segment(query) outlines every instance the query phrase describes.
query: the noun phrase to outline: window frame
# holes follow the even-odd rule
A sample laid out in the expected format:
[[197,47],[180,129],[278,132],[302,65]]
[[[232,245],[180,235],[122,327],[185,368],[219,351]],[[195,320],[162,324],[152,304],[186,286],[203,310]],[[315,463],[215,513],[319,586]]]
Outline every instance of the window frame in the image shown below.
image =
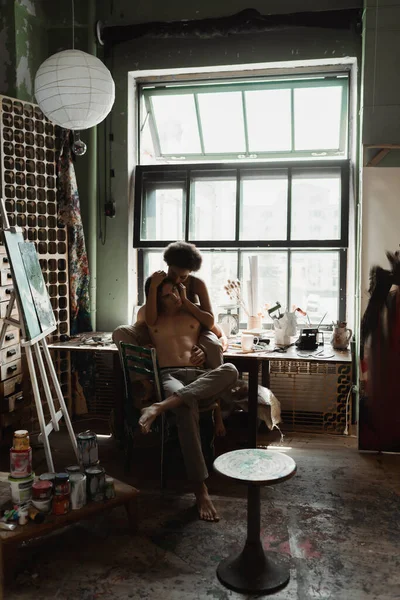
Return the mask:
[[[340,161],[293,161],[286,163],[279,162],[234,164],[230,163],[223,164],[208,163],[161,165],[137,165],[135,172],[134,234],[133,239],[134,248],[152,248],[163,247],[176,240],[141,240],[142,203],[144,175],[153,172],[158,177],[157,181],[162,186],[162,177],[164,173],[170,182],[169,173],[178,171],[185,174],[186,188],[184,199],[186,213],[184,232],[184,241],[190,242],[201,248],[212,248],[217,246],[215,240],[192,240],[189,235],[189,221],[191,182],[191,174],[196,172],[211,171],[236,171],[236,223],[234,240],[218,240],[218,248],[255,248],[268,244],[268,248],[337,248],[348,247],[349,225],[349,160]],[[318,170],[325,171],[331,169],[340,169],[341,173],[341,237],[337,239],[323,240],[318,239],[296,240],[289,239],[291,226],[291,208],[292,196],[291,175],[292,171],[300,169],[309,171]],[[240,173],[254,170],[289,171],[287,227],[286,240],[240,240]]]
[[[266,160],[281,159],[312,159],[316,157],[346,159],[348,154],[348,140],[349,120],[348,116],[349,100],[349,77],[347,73],[339,72],[327,74],[302,76],[293,78],[285,77],[269,80],[236,81],[197,83],[161,83],[153,84],[143,83],[139,85],[139,97],[143,99],[143,103],[146,109],[146,114],[141,115],[142,110],[139,102],[139,132],[148,119],[154,146],[156,161],[218,161],[252,159]],[[327,88],[341,86],[343,90],[342,96],[339,141],[339,148],[334,148],[299,150],[294,150],[295,136],[294,93],[296,89],[315,87]],[[245,92],[263,90],[284,90],[289,89],[291,93],[291,150],[250,151],[249,144]],[[246,148],[244,152],[226,153],[206,153],[204,149],[204,143],[198,99],[199,95],[212,92],[218,93],[236,91],[241,92],[242,98],[243,123]],[[202,153],[188,153],[177,156],[176,154],[162,153],[152,100],[153,96],[182,95],[193,94],[199,137]],[[138,151],[140,157],[140,138]]]
[[[323,161],[301,161],[257,163],[207,163],[155,165],[136,166],[135,181],[134,224],[133,241],[134,248],[138,249],[138,277],[139,303],[143,303],[144,267],[144,251],[164,248],[176,239],[166,240],[141,240],[143,184],[147,174],[154,173],[161,187],[164,174],[169,182],[171,173],[182,173],[186,183],[183,200],[185,204],[184,240],[209,251],[234,250],[238,253],[237,271],[240,278],[240,252],[257,248],[261,251],[276,250],[288,251],[288,259],[287,299],[290,299],[290,275],[292,251],[298,250],[307,252],[330,251],[339,252],[339,320],[346,320],[347,255],[349,244],[349,192],[350,160],[325,160]],[[291,175],[294,170],[303,169],[307,171],[325,171],[332,168],[341,170],[341,201],[340,238],[331,240],[289,240],[291,228],[291,198],[292,194]],[[240,211],[241,175],[258,170],[282,171],[282,169],[288,172],[287,224],[285,240],[240,240]],[[236,217],[235,240],[192,240],[189,235],[190,213],[190,190],[192,173],[208,171],[216,172],[227,171],[236,171]]]

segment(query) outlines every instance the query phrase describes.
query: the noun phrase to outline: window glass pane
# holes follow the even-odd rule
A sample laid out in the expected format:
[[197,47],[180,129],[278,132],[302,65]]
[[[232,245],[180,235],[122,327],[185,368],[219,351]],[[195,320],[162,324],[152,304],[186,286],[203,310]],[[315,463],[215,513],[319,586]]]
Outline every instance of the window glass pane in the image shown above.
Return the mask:
[[163,259],[163,255],[164,249],[153,251],[143,251],[143,258],[144,259],[143,266],[143,304],[145,300],[144,286],[147,278],[156,271],[161,270],[166,271],[167,267]]
[[190,212],[190,239],[194,241],[197,240],[235,240],[236,208],[236,178],[235,174],[218,175],[217,173],[211,173],[200,177],[192,178],[191,187]]
[[341,114],[342,96],[342,86],[328,86],[330,87],[299,88],[294,90],[294,110],[295,132],[295,150],[310,150],[339,149],[340,139]]
[[326,252],[322,251],[308,252],[296,252],[291,254],[291,270],[290,305],[294,304],[306,311],[313,325],[317,325],[325,313],[327,313],[322,324],[328,324],[338,319],[339,293],[339,252]]
[[153,138],[151,133],[150,124],[150,120],[148,116],[147,110],[143,97],[141,100],[141,109],[140,116],[141,120],[140,129],[140,164],[142,165],[153,164],[156,160],[156,155],[155,151]]
[[243,118],[242,96],[241,92],[222,92],[220,93],[206,93],[198,94],[198,99],[202,130],[203,134],[204,148],[206,153],[224,153],[245,152],[246,148],[245,142]]
[[341,233],[341,174],[339,169],[323,171],[293,171],[292,184],[292,207],[291,240],[313,240],[340,239]]
[[201,269],[197,274],[204,280],[207,285],[216,320],[224,305],[232,304],[224,289],[228,279],[237,279],[237,251],[218,252],[202,251],[203,261]]
[[245,92],[246,106],[246,116],[248,133],[249,149],[250,152],[265,151],[291,151],[291,90],[286,89],[284,90],[261,90]]
[[242,193],[240,211],[240,240],[287,240],[287,197],[288,181],[286,171],[271,173],[261,172],[248,175],[242,175],[241,183]]
[[180,95],[169,95],[153,96],[152,99],[154,115],[162,154],[175,154],[200,153],[201,149],[193,94],[184,94]]
[[142,211],[141,240],[168,240],[183,239],[184,235],[183,217],[184,213],[184,189],[180,187],[178,182],[168,184],[146,184],[143,192]]
[[[287,299],[287,281],[288,271],[287,264],[288,258],[287,251],[268,251],[258,252],[247,251],[241,253],[241,283],[245,304],[248,307],[247,283],[250,279],[249,257],[258,254],[258,304],[261,311],[266,303],[271,306],[275,304],[278,300],[283,307],[286,307]],[[243,310],[241,313],[241,320],[247,323],[247,317]]]

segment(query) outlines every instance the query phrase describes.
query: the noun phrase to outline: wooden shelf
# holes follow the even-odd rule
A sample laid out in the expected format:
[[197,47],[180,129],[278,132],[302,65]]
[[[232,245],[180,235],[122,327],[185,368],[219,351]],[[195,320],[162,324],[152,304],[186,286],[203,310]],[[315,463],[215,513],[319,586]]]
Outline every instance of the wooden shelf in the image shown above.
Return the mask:
[[364,148],[367,149],[379,149],[376,153],[366,164],[367,167],[376,166],[380,163],[391,150],[400,150],[400,144],[373,144],[371,145],[365,145]]

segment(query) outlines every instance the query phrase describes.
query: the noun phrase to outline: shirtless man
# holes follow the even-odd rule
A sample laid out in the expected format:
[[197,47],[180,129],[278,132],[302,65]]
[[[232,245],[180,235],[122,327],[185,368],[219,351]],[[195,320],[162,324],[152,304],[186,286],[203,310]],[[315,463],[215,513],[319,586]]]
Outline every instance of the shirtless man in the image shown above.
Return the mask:
[[199,407],[206,408],[212,405],[219,394],[235,385],[237,378],[237,369],[231,364],[224,364],[215,369],[209,370],[196,367],[190,362],[193,346],[197,345],[201,327],[199,320],[185,309],[185,288],[181,283],[179,289],[175,283],[167,278],[157,288],[157,320],[149,329],[151,338],[156,350],[166,399],[143,409],[139,423],[143,433],[148,433],[154,420],[165,411],[172,410],[176,414],[178,433],[189,481],[192,483],[200,518],[211,521],[218,520],[217,512],[209,496],[205,481],[208,475],[201,447],[198,417]]

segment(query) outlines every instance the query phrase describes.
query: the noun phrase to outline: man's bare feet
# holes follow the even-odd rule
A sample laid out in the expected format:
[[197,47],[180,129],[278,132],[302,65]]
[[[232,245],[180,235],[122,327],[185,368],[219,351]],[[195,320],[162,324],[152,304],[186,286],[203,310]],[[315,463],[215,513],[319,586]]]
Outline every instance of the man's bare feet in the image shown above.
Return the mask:
[[153,422],[159,414],[159,412],[157,404],[154,404],[141,410],[141,416],[139,420],[139,424],[141,428],[142,433],[145,434],[149,433]]
[[199,489],[195,491],[196,501],[200,519],[208,521],[219,521],[219,517],[215,508],[208,493],[208,489],[204,483],[202,483]]

